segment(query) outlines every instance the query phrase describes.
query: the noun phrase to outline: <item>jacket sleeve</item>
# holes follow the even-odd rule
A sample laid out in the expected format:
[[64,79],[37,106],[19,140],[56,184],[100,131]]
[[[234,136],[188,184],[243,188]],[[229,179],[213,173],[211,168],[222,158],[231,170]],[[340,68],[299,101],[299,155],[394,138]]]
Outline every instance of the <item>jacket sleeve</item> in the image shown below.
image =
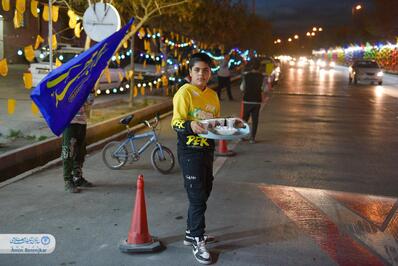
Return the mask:
[[192,120],[188,120],[188,115],[190,103],[190,99],[188,94],[184,90],[180,88],[177,92],[173,98],[173,111],[172,126],[174,130],[178,133],[190,134],[194,134],[194,133],[191,128],[191,124]]

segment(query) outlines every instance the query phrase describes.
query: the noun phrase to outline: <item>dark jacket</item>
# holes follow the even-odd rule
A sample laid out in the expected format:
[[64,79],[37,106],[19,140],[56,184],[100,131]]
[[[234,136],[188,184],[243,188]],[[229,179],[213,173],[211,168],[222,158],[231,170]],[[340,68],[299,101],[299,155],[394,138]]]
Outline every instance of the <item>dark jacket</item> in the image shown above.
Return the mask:
[[251,71],[243,74],[241,87],[240,89],[244,92],[243,99],[244,102],[257,103],[261,103],[262,101],[262,92],[265,92],[266,88],[266,78],[264,75],[257,71]]

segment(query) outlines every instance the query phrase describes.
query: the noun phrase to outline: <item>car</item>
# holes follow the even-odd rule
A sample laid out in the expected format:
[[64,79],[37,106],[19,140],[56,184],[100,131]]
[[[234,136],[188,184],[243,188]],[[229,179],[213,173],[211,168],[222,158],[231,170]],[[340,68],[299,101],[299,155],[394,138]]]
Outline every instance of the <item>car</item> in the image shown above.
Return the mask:
[[[76,47],[69,44],[59,43],[56,50],[54,51],[53,52],[55,57],[60,57],[59,61],[66,62],[75,56],[83,52],[85,50],[84,49],[80,47]],[[35,58],[38,63],[42,62],[49,61],[48,57],[49,53],[49,47],[47,46],[42,46],[41,48],[34,51]]]
[[[99,86],[97,90],[97,94],[103,93],[107,94],[126,91],[125,90],[122,85],[126,84],[126,73],[124,69],[120,67],[114,62],[111,61],[108,66],[110,77],[110,83],[105,74],[102,75],[99,82]],[[42,58],[42,62],[35,63],[31,63],[28,70],[32,75],[32,86],[36,87],[40,82],[50,71],[49,55],[48,57]],[[65,52],[63,53],[58,53],[53,56],[53,60],[57,59],[64,63],[77,56],[80,53],[72,52]],[[55,63],[52,68],[56,68]],[[119,78],[122,77],[122,80]]]
[[383,75],[384,75],[382,70],[376,61],[372,60],[357,60],[353,62],[353,63],[349,68],[349,84],[353,83],[356,84],[360,81],[369,81],[372,83],[376,82],[378,85],[382,85],[383,81]]
[[316,64],[319,69],[323,69],[327,70],[330,69],[334,69],[334,68],[336,65],[334,61],[330,60],[317,59]]

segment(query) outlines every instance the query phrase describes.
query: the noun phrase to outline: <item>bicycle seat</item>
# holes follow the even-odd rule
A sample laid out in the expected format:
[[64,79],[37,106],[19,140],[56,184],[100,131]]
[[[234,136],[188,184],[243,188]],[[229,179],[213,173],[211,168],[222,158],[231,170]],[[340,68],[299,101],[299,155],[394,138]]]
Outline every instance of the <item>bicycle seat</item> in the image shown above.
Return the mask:
[[119,123],[121,124],[128,125],[134,117],[134,115],[129,115],[121,119]]

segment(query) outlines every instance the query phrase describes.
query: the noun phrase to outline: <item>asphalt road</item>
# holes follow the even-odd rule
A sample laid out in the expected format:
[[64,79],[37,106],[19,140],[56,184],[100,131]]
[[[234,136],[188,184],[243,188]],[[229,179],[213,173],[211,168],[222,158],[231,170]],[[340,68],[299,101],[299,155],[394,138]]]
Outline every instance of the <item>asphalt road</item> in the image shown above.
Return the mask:
[[[218,242],[209,246],[216,265],[398,265],[398,219],[397,152],[398,114],[397,99],[383,92],[384,88],[366,85],[348,86],[347,73],[343,67],[330,72],[292,68],[284,70],[283,79],[261,111],[257,144],[250,144],[246,142],[228,143],[238,154],[234,157],[216,159],[215,166],[215,181],[206,216],[207,231],[218,238]],[[62,171],[60,165],[34,174],[24,179],[0,188],[0,234],[21,233],[48,233],[54,235],[57,242],[55,251],[49,255],[0,255],[0,265],[199,265],[194,261],[191,249],[182,245],[185,224],[187,203],[179,166],[168,176],[157,174],[150,166],[148,154],[139,161],[116,171],[107,169],[102,162],[100,152],[89,154],[84,169],[87,178],[97,186],[76,195],[63,192]],[[136,190],[135,180],[138,174],[144,174],[149,229],[152,234],[159,237],[167,249],[155,254],[128,255],[121,253],[117,247],[120,240],[127,237]],[[175,136],[168,117],[161,124],[161,142],[176,152]],[[222,101],[223,116],[239,115],[240,102]],[[238,87],[234,86],[234,98],[239,98]]]
[[[364,83],[357,85],[348,85],[348,73],[346,68],[339,67],[334,70],[328,71],[306,68],[307,69],[288,68],[284,73],[284,78],[267,107],[269,111],[264,113],[264,120],[266,129],[262,131],[264,140],[271,144],[266,153],[273,156],[273,163],[285,162],[279,167],[272,167],[278,171],[271,174],[274,183],[315,188],[320,188],[398,197],[397,161],[398,155],[398,99],[390,95],[398,92],[398,77],[388,75],[383,86],[377,86]],[[272,147],[278,148],[278,152],[272,152]]]

